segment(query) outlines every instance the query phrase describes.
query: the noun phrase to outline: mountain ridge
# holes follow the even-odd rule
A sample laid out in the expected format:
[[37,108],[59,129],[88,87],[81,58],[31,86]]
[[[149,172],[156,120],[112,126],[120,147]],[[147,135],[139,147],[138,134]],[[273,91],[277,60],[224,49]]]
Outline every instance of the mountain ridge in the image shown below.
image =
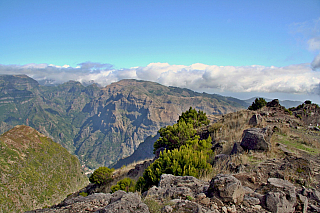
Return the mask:
[[125,157],[129,156],[148,136],[156,134],[161,127],[173,124],[181,113],[191,107],[205,112],[209,115],[216,114],[224,114],[243,109],[245,102],[229,97],[225,97],[213,94],[198,93],[188,89],[173,87],[167,87],[157,83],[130,79],[125,79],[102,88],[95,84],[84,86],[79,82],[71,81],[55,86],[43,86],[30,77],[23,75],[9,76],[1,75],[0,80],[0,91],[10,91],[6,97],[0,97],[0,134],[17,125],[27,124],[67,148],[72,154],[76,154],[84,165],[90,168],[96,168],[103,165],[108,166]]

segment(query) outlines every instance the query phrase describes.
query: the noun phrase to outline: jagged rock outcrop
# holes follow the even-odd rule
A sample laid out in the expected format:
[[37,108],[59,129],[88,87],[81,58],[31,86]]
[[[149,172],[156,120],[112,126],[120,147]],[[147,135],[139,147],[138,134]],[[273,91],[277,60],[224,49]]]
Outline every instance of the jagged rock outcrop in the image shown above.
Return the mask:
[[267,103],[267,107],[277,107],[281,106],[278,99],[276,99],[272,100],[272,101]]
[[230,155],[233,155],[243,153],[244,150],[240,144],[240,142],[235,142],[231,151]]
[[[316,212],[320,203],[318,200],[319,192],[313,188],[313,190],[304,188],[301,190],[288,181],[276,178],[269,178],[267,184],[261,184],[262,188],[258,188],[243,186],[242,182],[246,184],[242,179],[240,180],[232,175],[220,174],[216,176],[209,182],[200,180],[191,176],[175,176],[168,174],[163,174],[158,186],[154,186],[140,196],[138,193],[129,193],[119,190],[112,194],[108,193],[94,193],[86,197],[78,196],[74,197],[70,196],[59,204],[47,209],[35,210],[29,213],[50,212],[126,212],[140,212],[142,213],[155,211],[160,212],[190,212],[207,213],[236,213],[259,212],[265,213],[270,212],[274,213],[299,212]],[[261,185],[257,181],[255,185]],[[151,205],[152,211],[147,205]]]
[[136,193],[129,192],[129,193],[120,190],[112,194],[108,193],[107,194],[103,193],[97,193],[90,195],[86,197],[80,196],[74,198],[68,199],[68,198],[61,203],[50,208],[31,211],[27,212],[30,213],[53,212],[59,213],[62,212],[68,213],[66,212],[78,212],[80,213],[85,212],[108,213],[131,213],[135,212],[142,213],[149,213],[149,210],[146,204],[141,201],[141,197]]
[[266,151],[270,150],[271,146],[270,139],[272,135],[273,131],[269,128],[251,128],[244,131],[243,134],[242,140],[240,146],[246,150],[262,151]]
[[211,196],[216,196],[222,200],[224,202],[231,202],[237,204],[242,203],[245,192],[240,181],[231,175],[219,174],[211,180],[209,189],[208,189],[207,193]]
[[197,194],[205,192],[209,186],[208,182],[201,181],[194,177],[190,176],[176,176],[169,174],[162,174],[160,180],[159,185],[158,187],[154,186],[145,193],[144,196],[151,198],[158,199],[163,199],[167,197],[171,197],[169,198],[174,199],[182,198],[186,199],[187,196],[194,198]]
[[259,114],[255,114],[250,118],[249,123],[249,125],[255,126],[259,125],[262,121],[263,119],[261,115]]
[[273,213],[287,213],[294,212],[296,203],[297,202],[295,188],[293,184],[285,180],[277,178],[269,178],[268,181],[268,185],[265,187],[269,189],[265,197],[265,201],[264,205],[265,205],[267,209]]

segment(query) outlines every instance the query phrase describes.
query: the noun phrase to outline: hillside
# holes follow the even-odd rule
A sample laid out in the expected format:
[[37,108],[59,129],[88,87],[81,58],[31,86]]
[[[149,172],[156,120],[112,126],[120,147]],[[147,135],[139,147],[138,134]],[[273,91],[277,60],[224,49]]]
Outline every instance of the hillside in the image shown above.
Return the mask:
[[0,171],[1,175],[0,188],[0,201],[1,205],[0,212],[19,212],[54,204],[59,201],[67,195],[77,190],[85,185],[88,181],[81,170],[81,166],[78,159],[72,155],[63,147],[32,128],[27,126],[17,126],[0,136]]
[[77,155],[83,165],[92,169],[103,165],[108,166],[132,154],[143,141],[150,135],[155,135],[159,128],[176,122],[180,113],[186,110],[191,106],[198,110],[202,110],[209,115],[233,112],[243,108],[244,102],[234,98],[195,92],[187,89],[168,87],[152,82],[132,80],[123,80],[101,88],[94,84],[88,86],[84,86],[78,82],[72,81],[56,86],[41,86],[35,80],[24,75],[9,76],[0,75],[0,88],[2,92],[0,98],[0,133],[7,131],[17,125],[28,125],[59,143],[71,153]]
[[[113,174],[111,182],[103,185],[91,184],[70,196],[57,205],[41,210],[36,210],[31,212],[62,212],[66,211],[89,212],[206,212],[232,212],[245,213],[249,212],[278,213],[304,212],[302,213],[320,212],[320,130],[317,125],[320,120],[320,109],[318,105],[307,102],[289,110],[281,106],[278,100],[273,100],[264,107],[256,111],[243,110],[220,116],[215,123],[197,128],[197,135],[203,139],[212,138],[212,146],[207,147],[200,144],[191,144],[191,146],[164,152],[158,159],[150,160],[116,170]],[[143,193],[136,193],[128,192],[129,186],[118,191],[111,193],[112,189],[119,180],[128,177],[136,180],[143,175],[142,181],[138,181],[136,190],[141,190],[141,184],[148,184]],[[181,176],[181,170],[193,172],[200,167],[195,167],[191,170],[193,163],[200,162],[204,155],[208,157],[206,163],[210,163],[210,168],[207,173],[198,172],[188,176]],[[148,177],[153,177],[151,185],[149,181]],[[199,145],[204,148],[199,152]],[[198,156],[194,156],[198,152],[202,153]],[[203,162],[197,165],[204,166]],[[184,163],[188,159],[189,164]]]

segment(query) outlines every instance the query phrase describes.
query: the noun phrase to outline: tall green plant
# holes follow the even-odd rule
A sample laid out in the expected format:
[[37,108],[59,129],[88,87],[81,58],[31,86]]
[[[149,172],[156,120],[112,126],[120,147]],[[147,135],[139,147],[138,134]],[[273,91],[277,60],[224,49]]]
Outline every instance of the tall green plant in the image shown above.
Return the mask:
[[100,185],[104,185],[112,181],[112,179],[111,175],[114,170],[113,168],[111,169],[110,169],[107,167],[98,167],[100,168],[96,169],[90,177],[89,180],[92,184],[93,183]]
[[168,126],[159,130],[159,133],[161,137],[155,142],[154,147],[154,153],[158,148],[163,147],[172,150],[172,149],[179,148],[180,146],[193,143],[194,138],[196,134],[196,131],[191,123],[185,123],[184,121],[180,121],[172,126]]
[[200,110],[198,112],[194,109],[191,106],[188,111],[182,113],[182,114],[179,118],[178,122],[184,121],[184,122],[189,124],[189,123],[193,125],[193,128],[195,128],[199,127],[203,125],[209,125],[210,121],[208,119],[206,115],[207,114]]
[[[162,174],[172,174],[178,176],[191,176],[198,177],[210,172],[212,171],[212,166],[207,162],[208,156],[206,151],[202,150],[195,150],[194,146],[186,146],[182,145],[179,149],[169,150],[165,150],[156,161],[152,164],[144,171],[143,178],[139,179],[138,184],[144,191],[153,185],[157,185],[159,181]],[[143,187],[140,186],[143,185]]]
[[116,185],[111,186],[111,190],[113,194],[115,191],[122,190],[128,192],[134,192],[135,190],[135,181],[127,177],[128,178],[121,179],[123,180],[118,181]]
[[257,110],[267,105],[267,103],[265,99],[263,98],[256,98],[254,102],[253,102],[251,106],[248,107],[249,110]]

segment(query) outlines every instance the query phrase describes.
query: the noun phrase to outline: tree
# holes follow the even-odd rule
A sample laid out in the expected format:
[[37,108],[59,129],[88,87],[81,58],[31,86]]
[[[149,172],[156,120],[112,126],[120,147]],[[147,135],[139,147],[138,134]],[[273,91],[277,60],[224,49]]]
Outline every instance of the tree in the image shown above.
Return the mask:
[[209,125],[210,121],[208,119],[206,115],[207,114],[200,110],[198,112],[194,109],[191,106],[188,111],[182,113],[182,114],[179,118],[178,122],[183,121],[186,123],[190,123],[194,126],[192,127],[195,128],[202,126],[200,125]]
[[264,105],[265,107],[267,103],[264,98],[256,98],[254,102],[253,102],[251,106],[248,107],[249,110],[257,110],[263,107]]
[[99,168],[95,170],[91,176],[90,175],[89,180],[92,184],[93,183],[100,185],[104,185],[112,181],[111,175],[114,170],[114,168],[110,169],[107,167],[99,167]]
[[159,129],[160,138],[155,142],[154,147],[154,152],[159,148],[163,147],[163,148],[171,150],[181,147],[183,145],[191,145],[195,143],[198,137],[196,134],[195,128],[199,127],[202,125],[208,125],[210,122],[207,117],[206,114],[199,110],[198,112],[190,106],[189,110],[183,113],[182,114],[176,124]]
[[160,129],[159,133],[161,137],[154,143],[154,153],[158,148],[163,147],[172,150],[172,149],[179,148],[180,146],[193,143],[193,140],[196,134],[196,131],[191,123],[185,123],[185,121],[180,121],[172,126],[168,126]]

